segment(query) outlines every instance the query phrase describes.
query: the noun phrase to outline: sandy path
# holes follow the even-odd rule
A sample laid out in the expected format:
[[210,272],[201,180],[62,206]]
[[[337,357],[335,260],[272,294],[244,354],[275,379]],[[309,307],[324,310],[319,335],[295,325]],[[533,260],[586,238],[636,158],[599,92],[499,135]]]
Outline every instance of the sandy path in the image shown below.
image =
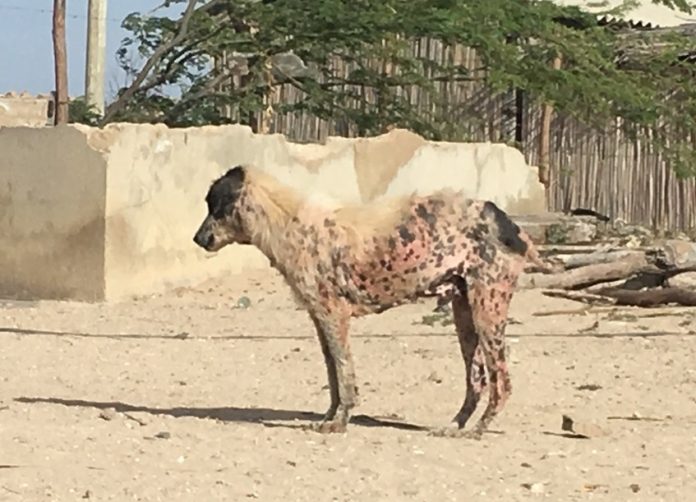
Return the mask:
[[[482,441],[436,438],[403,425],[444,425],[456,412],[464,394],[463,367],[452,328],[419,324],[429,305],[411,305],[353,323],[353,341],[362,403],[355,413],[371,416],[352,425],[347,435],[321,436],[298,427],[322,414],[328,403],[323,361],[306,314],[296,309],[283,283],[268,271],[175,293],[110,305],[90,305],[53,302],[0,304],[0,501],[145,500],[149,501],[288,500],[304,501],[477,500],[507,501],[541,499],[560,501],[587,500],[686,501],[696,490],[696,321],[687,315],[656,317],[573,315],[534,317],[532,312],[576,308],[577,304],[543,297],[537,292],[522,292],[515,297],[509,334],[513,377],[513,397],[493,428],[504,434],[487,434]],[[584,440],[561,436],[561,414],[599,425],[607,435]],[[230,309],[244,293],[253,301],[249,309]],[[660,420],[608,419],[633,415]]]

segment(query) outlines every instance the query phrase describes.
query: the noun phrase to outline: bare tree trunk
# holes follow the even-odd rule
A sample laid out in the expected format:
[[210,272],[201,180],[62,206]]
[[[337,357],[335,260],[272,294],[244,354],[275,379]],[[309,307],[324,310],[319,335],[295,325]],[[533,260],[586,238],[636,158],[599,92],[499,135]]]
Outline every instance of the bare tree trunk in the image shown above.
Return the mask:
[[[539,140],[539,181],[548,189],[550,182],[550,142],[551,124],[553,112],[553,105],[546,103],[542,106],[541,117],[541,128]],[[561,59],[558,55],[553,62],[553,69],[558,71],[561,67]]]
[[68,122],[69,118],[69,110],[67,64],[67,56],[65,32],[65,20],[66,0],[54,0],[53,15],[53,28],[52,30],[53,36],[55,71],[55,96],[56,101],[55,110],[55,125],[64,124]]

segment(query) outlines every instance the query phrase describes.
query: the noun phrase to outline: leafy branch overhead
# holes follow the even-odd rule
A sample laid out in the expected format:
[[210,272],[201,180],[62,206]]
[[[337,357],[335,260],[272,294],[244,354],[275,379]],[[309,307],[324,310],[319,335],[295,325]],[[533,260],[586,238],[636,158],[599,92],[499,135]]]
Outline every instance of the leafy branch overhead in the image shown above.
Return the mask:
[[[275,114],[302,113],[344,123],[353,134],[376,134],[391,126],[407,127],[431,139],[465,140],[465,125],[481,118],[474,105],[451,98],[454,87],[463,86],[503,93],[515,88],[540,103],[552,103],[556,110],[603,128],[619,119],[630,134],[647,127],[656,131],[652,139],[685,168],[693,160],[688,145],[665,141],[667,131],[696,131],[696,86],[691,85],[696,67],[688,56],[694,54],[696,35],[688,29],[638,32],[599,25],[599,16],[544,0],[211,0],[168,0],[164,7],[178,6],[184,10],[179,19],[133,13],[122,23],[132,34],[124,40],[118,54],[121,66],[132,76],[132,82],[108,108],[102,123],[116,120],[159,121],[176,126],[245,121],[267,110],[273,101]],[[413,48],[425,39],[439,43],[447,57],[438,58]],[[654,0],[669,7],[690,13],[693,4],[687,0]],[[294,88],[299,99],[270,100],[280,87]],[[464,64],[461,56],[468,48],[475,49],[476,64]],[[177,99],[168,98],[172,85],[181,93]],[[415,96],[427,96],[429,105],[425,108]],[[560,69],[551,63],[560,57]]]

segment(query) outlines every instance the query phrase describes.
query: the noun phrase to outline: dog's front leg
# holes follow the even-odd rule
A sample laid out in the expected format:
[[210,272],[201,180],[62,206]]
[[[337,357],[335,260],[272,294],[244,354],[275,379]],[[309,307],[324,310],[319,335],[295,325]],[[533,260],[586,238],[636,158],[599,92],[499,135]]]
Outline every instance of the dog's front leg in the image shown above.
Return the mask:
[[318,312],[313,312],[311,316],[316,326],[327,368],[331,399],[331,405],[323,421],[315,429],[321,433],[345,432],[350,418],[351,411],[357,404],[357,392],[354,367],[349,344],[349,328],[350,316],[346,313],[340,313],[328,309]]

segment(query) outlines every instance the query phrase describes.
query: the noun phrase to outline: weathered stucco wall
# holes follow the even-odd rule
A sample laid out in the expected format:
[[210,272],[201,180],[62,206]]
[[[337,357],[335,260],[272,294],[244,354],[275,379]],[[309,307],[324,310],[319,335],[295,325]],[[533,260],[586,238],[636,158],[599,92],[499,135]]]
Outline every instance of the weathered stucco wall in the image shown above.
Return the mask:
[[98,300],[103,298],[105,281],[104,258],[104,213],[106,194],[106,159],[87,146],[84,134],[70,127],[36,129],[38,128],[0,128],[0,297],[35,299],[40,298],[71,298],[83,300]]
[[40,95],[34,96],[24,93],[19,93],[9,92],[4,94],[0,94],[0,126],[11,127],[27,126],[36,127],[43,127],[47,125],[48,121],[49,104],[51,97],[47,95]]
[[214,275],[238,272],[250,267],[267,267],[267,260],[253,247],[231,246],[211,256],[194,245],[191,237],[207,212],[203,199],[212,180],[234,164],[253,164],[307,193],[322,193],[347,204],[416,191],[423,194],[448,185],[463,190],[472,197],[487,197],[512,213],[535,213],[544,211],[544,190],[537,180],[537,170],[526,165],[521,152],[503,145],[432,143],[408,131],[396,130],[380,137],[363,139],[330,138],[325,145],[290,144],[280,135],[255,135],[245,126],[233,126],[174,129],[150,125],[114,124],[102,130],[80,126],[39,129],[5,129],[0,132],[0,227],[0,295],[45,298],[110,299],[159,291],[172,286],[197,282]]

